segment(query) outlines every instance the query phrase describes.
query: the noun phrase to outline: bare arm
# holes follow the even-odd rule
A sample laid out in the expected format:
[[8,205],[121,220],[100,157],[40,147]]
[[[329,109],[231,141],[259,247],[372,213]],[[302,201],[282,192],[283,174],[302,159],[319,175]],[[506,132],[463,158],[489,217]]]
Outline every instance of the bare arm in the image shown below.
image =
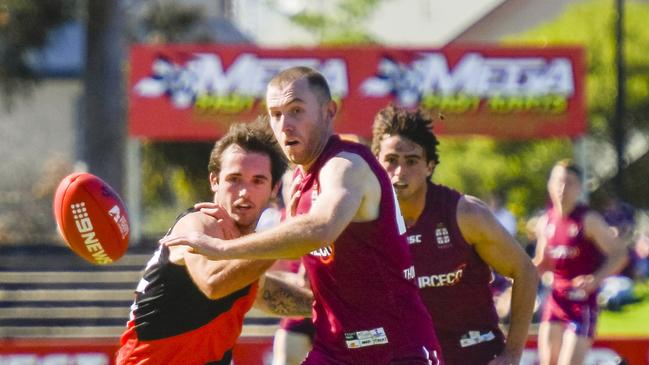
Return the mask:
[[235,258],[250,259],[292,258],[301,256],[318,248],[331,244],[352,220],[373,220],[378,214],[378,199],[366,203],[368,195],[372,197],[381,196],[378,181],[364,160],[358,154],[342,153],[327,162],[320,172],[319,179],[321,192],[308,213],[297,216],[277,226],[262,232],[244,236],[233,240],[225,241],[194,232],[186,235],[176,235],[164,238],[160,242],[169,246],[188,245],[193,251],[207,256],[211,259],[218,260]]
[[260,286],[255,303],[256,307],[266,312],[281,316],[293,316],[310,317],[312,312],[313,295],[311,291],[273,273],[269,272],[263,278],[260,282]]
[[473,245],[482,260],[501,274],[513,279],[511,302],[511,319],[505,349],[501,355],[489,364],[518,364],[527,338],[528,328],[532,318],[534,303],[538,281],[538,276],[534,266],[529,258],[520,245],[500,224],[486,206],[479,199],[469,196],[465,196],[458,202],[457,219],[460,229],[466,241]]
[[584,227],[585,235],[592,240],[604,254],[606,256],[606,260],[598,270],[590,275],[585,275],[579,276],[573,279],[573,286],[586,291],[586,293],[591,293],[595,291],[606,277],[616,274],[622,270],[628,261],[628,255],[624,244],[621,239],[617,237],[613,231],[599,214],[594,212],[588,212],[584,219]]
[[547,215],[544,214],[538,221],[535,230],[536,241],[535,254],[533,262],[539,272],[542,273],[549,269],[549,264],[547,259],[545,255],[545,248],[547,244],[547,238],[545,234],[545,230],[547,225],[548,220]]
[[[196,286],[210,299],[219,299],[241,289],[257,280],[272,264],[273,260],[259,260],[255,261],[241,260],[211,261],[201,255],[191,253],[184,247],[171,247],[170,259],[178,264],[184,264]],[[223,231],[215,218],[199,213],[192,213],[182,218],[174,228],[171,234],[181,234],[185,232],[197,231],[216,237],[223,237]]]

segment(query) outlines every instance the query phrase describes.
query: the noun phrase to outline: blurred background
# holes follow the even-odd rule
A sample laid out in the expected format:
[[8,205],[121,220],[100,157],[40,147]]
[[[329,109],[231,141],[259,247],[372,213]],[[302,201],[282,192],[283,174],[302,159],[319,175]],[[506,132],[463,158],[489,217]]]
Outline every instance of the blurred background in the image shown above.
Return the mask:
[[[0,364],[17,354],[35,354],[34,361],[44,362],[50,348],[66,348],[73,340],[74,348],[111,352],[124,325],[140,269],[178,213],[197,202],[211,198],[207,178],[207,159],[219,127],[202,138],[149,138],[128,125],[140,117],[133,98],[135,66],[131,51],[133,44],[155,52],[183,45],[214,47],[240,47],[244,50],[264,49],[309,54],[339,48],[352,55],[355,49],[387,53],[395,49],[405,52],[495,48],[544,50],[567,47],[582,55],[584,67],[575,70],[583,77],[581,106],[584,128],[577,133],[547,134],[541,137],[461,133],[441,133],[440,162],[433,180],[489,201],[495,211],[506,208],[515,218],[514,234],[529,250],[535,242],[528,227],[547,205],[546,182],[550,168],[558,159],[572,157],[585,168],[585,199],[611,219],[609,223],[619,228],[635,261],[628,274],[634,283],[623,297],[602,298],[605,311],[598,334],[603,338],[622,336],[648,362],[649,316],[649,218],[649,29],[649,0],[466,0],[446,1],[424,0],[181,0],[0,0],[0,151],[4,161],[0,170],[0,340],[0,355]],[[131,213],[132,237],[129,254],[111,267],[92,267],[69,253],[56,231],[51,204],[58,181],[73,171],[89,171],[103,178],[123,196]],[[252,314],[245,324],[249,338],[266,335],[277,322]],[[451,120],[457,113],[438,103],[435,109]],[[523,126],[531,114],[514,112],[508,118],[517,118]],[[149,115],[148,126],[155,129],[159,115]],[[70,363],[82,360],[70,349]],[[372,120],[364,121],[368,133],[358,138],[367,139]],[[250,339],[251,349],[264,347]]]

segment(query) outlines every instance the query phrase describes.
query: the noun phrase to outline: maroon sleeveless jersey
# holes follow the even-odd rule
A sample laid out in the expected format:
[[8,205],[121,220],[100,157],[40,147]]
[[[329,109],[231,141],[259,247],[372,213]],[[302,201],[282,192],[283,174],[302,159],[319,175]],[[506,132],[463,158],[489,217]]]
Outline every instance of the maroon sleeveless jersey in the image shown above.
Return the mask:
[[415,266],[420,293],[431,315],[442,344],[442,350],[447,363],[454,363],[449,360],[453,352],[471,351],[488,343],[495,345],[490,347],[497,351],[502,348],[503,337],[498,325],[499,319],[494,306],[492,294],[489,286],[492,276],[490,268],[479,256],[473,247],[464,240],[457,223],[457,204],[462,195],[453,189],[428,182],[425,207],[422,213],[414,225],[408,229],[407,238]]
[[[560,212],[552,208],[548,210],[547,215],[548,220],[544,233],[547,240],[544,256],[551,264],[552,271],[554,275],[553,291],[562,296],[575,300],[584,300],[583,296],[571,290],[572,288],[571,280],[580,275],[592,274],[601,266],[605,258],[594,242],[585,236],[583,221],[590,208],[585,205],[581,204],[576,206],[567,217],[563,217]],[[594,302],[597,293],[593,293],[589,299]]]
[[439,351],[431,319],[424,306],[414,282],[414,269],[404,235],[405,229],[388,176],[368,149],[361,144],[340,140],[339,136],[332,136],[323,151],[309,171],[295,173],[302,178],[299,187],[301,194],[297,209],[298,215],[308,212],[319,191],[318,175],[323,165],[342,151],[357,154],[363,158],[375,174],[381,188],[380,213],[376,220],[368,222],[350,223],[335,241],[302,257],[314,294],[314,314],[313,319],[316,329],[313,351],[309,359],[330,364],[386,364],[392,360],[426,352]]

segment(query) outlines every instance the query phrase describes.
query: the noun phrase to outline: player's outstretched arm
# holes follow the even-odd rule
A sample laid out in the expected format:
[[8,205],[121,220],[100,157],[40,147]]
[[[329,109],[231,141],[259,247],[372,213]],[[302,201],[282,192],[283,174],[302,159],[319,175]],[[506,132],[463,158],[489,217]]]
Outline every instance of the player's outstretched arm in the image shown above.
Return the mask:
[[490,365],[510,365],[519,363],[528,333],[528,329],[532,318],[538,280],[538,276],[535,268],[531,261],[520,245],[500,224],[489,210],[487,206],[475,197],[465,196],[458,202],[457,217],[459,227],[466,241],[473,245],[479,255],[485,262],[499,273],[513,279],[511,303],[511,319],[505,349],[502,354],[488,364]]
[[260,286],[255,303],[255,307],[272,314],[282,316],[292,316],[311,317],[313,299],[313,295],[311,290],[288,280],[284,277],[268,272],[260,281]]
[[535,229],[536,242],[535,253],[533,260],[534,265],[537,267],[537,271],[542,274],[546,271],[550,270],[550,265],[547,258],[545,254],[545,250],[547,243],[547,237],[545,233],[548,223],[548,218],[547,214],[543,214],[538,220]]
[[[170,247],[170,259],[177,263],[184,264],[196,286],[210,299],[218,299],[226,296],[249,285],[255,281],[273,264],[274,260],[236,260],[214,261],[209,260],[204,256],[191,253],[186,247],[182,246]],[[202,232],[209,236],[225,238],[232,238],[231,234],[239,235],[232,231],[232,226],[224,226],[225,223],[202,213],[192,213],[182,218],[173,229],[172,234],[182,234],[186,232]]]
[[611,228],[598,213],[591,211],[584,217],[584,227],[585,235],[592,240],[606,257],[605,261],[597,271],[590,275],[585,275],[579,276],[573,279],[573,286],[579,289],[583,289],[587,293],[591,293],[595,291],[606,277],[619,273],[628,262],[628,254],[625,246],[622,240],[616,236],[614,232]]
[[238,258],[243,259],[269,259],[298,257],[333,242],[353,219],[373,220],[378,213],[378,203],[370,204],[366,202],[366,191],[370,189],[376,190],[376,196],[380,195],[378,182],[368,166],[360,156],[349,153],[342,153],[327,162],[320,172],[319,179],[321,192],[308,213],[297,216],[277,226],[262,232],[248,235],[235,239],[226,241],[212,237],[199,232],[193,232],[165,237],[159,241],[168,246],[190,246],[190,252],[205,255],[214,260],[218,260]]

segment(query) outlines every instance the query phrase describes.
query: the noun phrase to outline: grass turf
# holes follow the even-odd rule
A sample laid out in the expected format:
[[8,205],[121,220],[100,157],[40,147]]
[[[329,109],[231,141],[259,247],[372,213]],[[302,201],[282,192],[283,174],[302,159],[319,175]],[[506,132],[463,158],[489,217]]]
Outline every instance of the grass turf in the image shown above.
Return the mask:
[[649,337],[649,280],[636,284],[634,291],[639,301],[635,303],[624,305],[620,311],[614,311],[602,310],[598,319],[597,336],[600,337]]

